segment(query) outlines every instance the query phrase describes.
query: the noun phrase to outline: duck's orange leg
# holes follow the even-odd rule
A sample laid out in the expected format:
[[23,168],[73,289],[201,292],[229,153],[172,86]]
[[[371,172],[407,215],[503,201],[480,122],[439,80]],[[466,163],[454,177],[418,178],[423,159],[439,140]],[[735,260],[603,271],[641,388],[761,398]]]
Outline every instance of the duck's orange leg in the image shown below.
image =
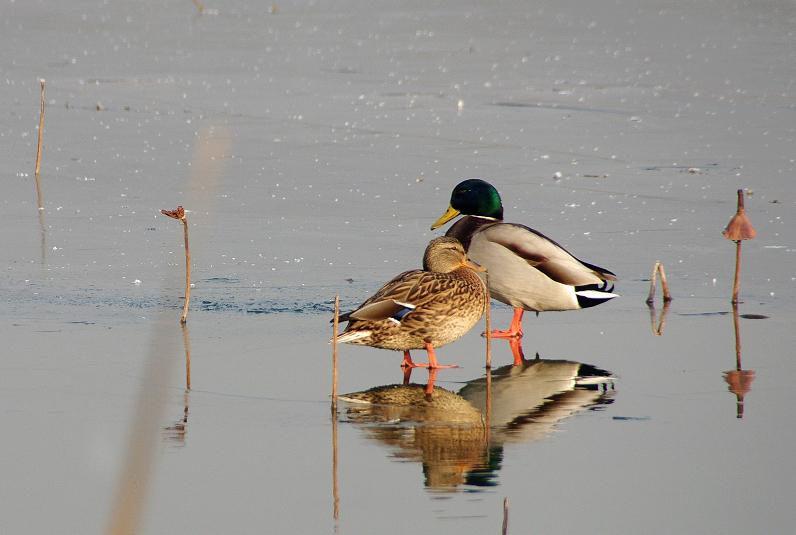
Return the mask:
[[494,338],[520,338],[523,336],[522,325],[522,319],[524,311],[523,309],[515,307],[512,322],[507,330],[493,330],[490,335]]
[[522,365],[525,359],[524,354],[522,349],[522,345],[521,338],[516,337],[508,339],[508,342],[513,355],[514,360],[513,365],[516,366]]
[[429,368],[429,375],[427,384],[424,391],[427,396],[433,393],[434,386],[436,378],[437,368]]
[[427,352],[429,361],[427,367],[431,370],[435,369],[439,369],[458,368],[459,366],[454,364],[452,365],[441,365],[437,362],[434,349],[431,343],[427,342],[425,344],[425,348]]
[[417,368],[441,369],[446,368],[458,368],[458,365],[441,365],[437,362],[434,349],[431,343],[425,343],[425,348],[427,352],[429,363],[417,363],[412,360],[409,350],[404,350],[404,357],[401,366],[408,369]]
[[410,383],[412,372],[414,368],[407,366],[404,367],[403,376],[403,385],[409,385]]
[[403,359],[401,365],[401,367],[407,368],[411,370],[412,369],[418,367],[427,368],[429,364],[425,363],[415,363],[412,359],[409,350],[405,350]]

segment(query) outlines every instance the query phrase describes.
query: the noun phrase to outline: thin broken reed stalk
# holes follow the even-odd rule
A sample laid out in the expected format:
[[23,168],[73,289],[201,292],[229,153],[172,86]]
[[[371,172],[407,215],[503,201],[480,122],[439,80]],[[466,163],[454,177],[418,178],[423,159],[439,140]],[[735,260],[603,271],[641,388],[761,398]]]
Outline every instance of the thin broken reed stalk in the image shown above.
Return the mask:
[[34,178],[35,185],[37,197],[37,207],[39,212],[42,212],[44,210],[43,199],[43,195],[41,186],[41,182],[40,173],[36,172]]
[[485,284],[486,292],[485,315],[486,361],[485,367],[489,369],[491,366],[491,315],[491,302],[488,287],[488,273],[485,273]]
[[40,173],[40,168],[42,152],[43,135],[45,112],[45,80],[40,78],[40,113],[38,134],[36,159],[35,166],[35,174],[37,177]]
[[184,242],[186,269],[186,278],[184,298],[184,305],[182,314],[180,318],[180,323],[184,324],[187,322],[187,318],[190,300],[191,282],[191,263],[187,219],[183,206],[179,206],[174,210],[161,210],[162,214],[182,222],[184,231]]
[[336,294],[334,304],[333,332],[332,339],[332,376],[331,409],[336,418],[337,406],[337,394],[338,372],[338,354],[337,343],[339,320],[339,294]]
[[44,251],[45,243],[43,213],[44,209],[40,175],[41,161],[43,141],[43,135],[45,112],[45,80],[40,78],[40,113],[38,133],[37,150],[35,165],[34,178],[37,200],[37,206],[39,213],[39,220],[42,236],[42,262],[44,259]]
[[508,531],[508,524],[509,502],[508,497],[504,497],[503,506],[503,515],[502,532],[501,530],[502,535],[507,535]]
[[650,288],[648,296],[646,300],[647,305],[653,305],[656,291],[658,274],[660,274],[661,285],[663,293],[663,300],[664,304],[669,303],[672,299],[668,284],[664,267],[660,261],[656,261],[653,267],[650,280]]

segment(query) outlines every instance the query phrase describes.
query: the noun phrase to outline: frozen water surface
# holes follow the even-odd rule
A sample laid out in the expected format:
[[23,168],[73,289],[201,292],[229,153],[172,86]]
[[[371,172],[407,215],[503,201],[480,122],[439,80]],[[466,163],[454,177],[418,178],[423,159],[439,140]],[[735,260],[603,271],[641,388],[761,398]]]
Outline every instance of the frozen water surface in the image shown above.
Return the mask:
[[[795,142],[796,6],[791,2],[457,2],[206,2],[201,15],[193,2],[0,1],[0,170],[5,188],[0,203],[0,337],[3,341],[0,382],[2,532],[91,533],[107,529],[140,399],[163,395],[141,533],[483,533],[500,529],[503,497],[510,498],[510,533],[788,533],[794,524],[794,358],[796,306]],[[501,397],[496,369],[489,443],[420,417],[392,420],[341,404],[337,438],[337,521],[334,512],[328,324],[335,292],[352,308],[395,273],[415,267],[456,182],[477,175],[497,185],[508,217],[554,237],[580,257],[617,272],[620,298],[590,310],[526,317],[523,349],[531,362],[580,364],[612,372],[611,388],[557,377],[553,383],[512,382],[520,398]],[[483,343],[476,330],[439,351],[440,361],[462,365],[439,373],[436,384],[482,409]],[[748,187],[747,209],[759,236],[745,245],[739,322],[745,375],[738,372],[729,299],[735,247],[719,234],[735,210],[735,189]],[[339,390],[350,392],[401,382],[400,355],[367,348],[342,347]],[[193,390],[183,393],[183,336],[176,322],[182,300],[182,228],[158,212],[180,204],[188,208],[195,282],[189,325]],[[665,264],[675,297],[658,337],[643,302],[653,261]],[[38,212],[33,177],[40,77],[48,80],[42,180],[44,211]],[[512,362],[508,344],[496,341],[496,368]],[[496,304],[493,322],[507,325],[512,311]],[[745,392],[743,416],[725,378]]]

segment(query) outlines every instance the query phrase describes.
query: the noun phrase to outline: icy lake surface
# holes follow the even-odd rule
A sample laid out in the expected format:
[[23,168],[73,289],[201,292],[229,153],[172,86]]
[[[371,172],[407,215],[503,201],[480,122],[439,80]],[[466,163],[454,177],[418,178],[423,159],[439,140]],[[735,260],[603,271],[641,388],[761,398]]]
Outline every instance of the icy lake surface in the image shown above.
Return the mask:
[[[139,533],[399,533],[478,534],[499,532],[508,497],[510,533],[792,533],[795,524],[796,364],[796,4],[791,1],[697,1],[299,2],[223,1],[194,2],[0,0],[0,171],[4,191],[0,199],[0,477],[0,531],[7,533],[98,533],[111,526],[115,503],[133,504],[140,489]],[[441,362],[461,365],[438,373],[436,386],[459,394],[462,418],[340,404],[336,426],[329,411],[331,311],[335,293],[348,310],[394,275],[416,266],[456,182],[483,177],[501,191],[507,220],[529,225],[557,240],[580,258],[617,272],[620,298],[585,311],[525,315],[524,366],[513,367],[508,343],[494,341],[491,408],[486,416],[483,325],[437,352]],[[401,383],[400,354],[347,345],[340,348],[340,392]],[[736,247],[720,235],[734,211],[736,189],[747,188],[746,209],[759,235],[744,244],[738,328],[743,360],[738,363],[730,293]],[[188,210],[194,285],[187,334],[179,328],[184,265],[181,224],[159,213],[181,204]],[[662,324],[660,300],[652,317],[644,302],[654,261],[664,263],[674,297]],[[40,198],[34,180],[40,77],[47,80]],[[512,310],[495,302],[491,320],[500,328],[509,323]],[[190,348],[192,389],[185,393],[184,349]],[[428,374],[418,369],[411,380],[423,384]],[[135,451],[152,452],[137,465]]]

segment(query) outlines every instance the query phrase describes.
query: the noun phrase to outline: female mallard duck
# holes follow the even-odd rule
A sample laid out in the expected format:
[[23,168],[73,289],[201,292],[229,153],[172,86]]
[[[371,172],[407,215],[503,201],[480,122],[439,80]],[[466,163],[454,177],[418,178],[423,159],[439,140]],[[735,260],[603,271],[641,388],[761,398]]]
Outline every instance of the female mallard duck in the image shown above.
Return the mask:
[[[484,312],[487,296],[484,284],[475,272],[479,268],[468,262],[463,246],[457,239],[449,237],[440,237],[431,241],[425,251],[422,269],[404,272],[386,284],[357,309],[341,316],[339,321],[349,321],[347,328],[337,337],[339,342],[403,351],[405,355],[401,366],[435,368],[452,366],[439,366],[433,348],[447,344],[459,338],[472,328]],[[428,354],[428,363],[417,364],[412,361],[409,350],[425,348]]]
[[479,179],[469,179],[458,184],[453,190],[448,210],[430,228],[435,229],[461,214],[465,216],[451,227],[446,234],[461,241],[469,257],[486,269],[491,297],[514,307],[514,317],[508,330],[492,332],[493,337],[522,337],[522,316],[524,311],[553,311],[572,310],[594,306],[618,296],[606,282],[616,280],[616,276],[606,269],[580,261],[555,242],[535,230],[523,225],[503,222],[503,208],[499,194],[491,184]]

